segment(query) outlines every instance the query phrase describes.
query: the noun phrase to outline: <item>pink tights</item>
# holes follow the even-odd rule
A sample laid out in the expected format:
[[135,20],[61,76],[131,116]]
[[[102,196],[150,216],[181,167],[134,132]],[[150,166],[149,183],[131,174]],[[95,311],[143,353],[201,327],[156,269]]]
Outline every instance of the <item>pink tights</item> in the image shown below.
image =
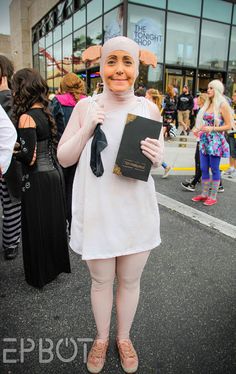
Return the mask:
[[138,304],[140,291],[140,281],[141,275],[150,253],[150,251],[146,251],[140,253],[112,258],[108,259],[88,260],[87,263],[92,280],[91,293],[91,297],[92,307],[97,328],[97,338],[103,339],[107,339],[109,335],[111,315],[113,300],[113,286],[115,275],[117,278],[116,308],[117,312],[117,337],[120,339],[129,339],[129,334]]

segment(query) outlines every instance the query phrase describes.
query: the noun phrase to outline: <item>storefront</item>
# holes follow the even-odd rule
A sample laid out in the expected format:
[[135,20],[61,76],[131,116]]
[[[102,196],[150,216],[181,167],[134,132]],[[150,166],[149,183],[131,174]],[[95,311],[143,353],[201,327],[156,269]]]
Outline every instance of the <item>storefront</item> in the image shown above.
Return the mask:
[[109,38],[119,35],[126,35],[136,41],[143,48],[149,49],[157,55],[158,64],[155,69],[141,66],[139,80],[149,87],[156,87],[164,93],[169,83],[174,84],[181,93],[183,85],[187,84],[194,94],[197,90],[205,91],[209,81],[216,78],[222,80],[230,95],[236,88],[236,5],[234,1],[214,0],[138,0],[134,1],[106,0],[64,0],[51,10],[32,30],[33,50],[33,57],[34,65],[48,81],[51,91],[58,87],[61,76],[67,72],[73,71],[86,78],[89,90],[93,90],[99,78],[99,65],[85,66],[81,59],[82,52],[90,45],[101,44]]

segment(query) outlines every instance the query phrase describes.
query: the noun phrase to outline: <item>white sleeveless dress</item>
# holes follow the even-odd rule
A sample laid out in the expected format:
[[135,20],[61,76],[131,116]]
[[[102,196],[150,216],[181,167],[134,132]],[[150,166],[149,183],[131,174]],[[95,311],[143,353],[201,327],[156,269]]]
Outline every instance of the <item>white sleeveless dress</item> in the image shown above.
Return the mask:
[[[109,145],[102,151],[101,155],[105,173],[100,178],[94,175],[90,167],[91,138],[87,143],[81,154],[75,175],[73,187],[72,206],[72,218],[70,246],[76,253],[81,254],[83,260],[103,259],[132,254],[152,249],[160,244],[160,221],[154,183],[152,176],[145,182],[113,174],[113,169],[126,120],[128,112],[150,118],[146,99],[138,97],[138,104],[131,110],[124,105],[119,110],[106,113],[104,123],[102,127]],[[93,105],[95,98],[90,98],[90,105]]]

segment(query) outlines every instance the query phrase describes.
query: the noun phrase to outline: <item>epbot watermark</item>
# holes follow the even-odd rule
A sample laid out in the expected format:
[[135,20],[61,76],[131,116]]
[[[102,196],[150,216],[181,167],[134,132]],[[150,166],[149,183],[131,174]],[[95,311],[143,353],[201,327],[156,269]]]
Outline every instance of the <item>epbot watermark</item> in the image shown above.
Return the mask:
[[[3,357],[3,363],[6,364],[24,363],[26,359],[29,359],[30,354],[33,352],[38,351],[38,359],[40,364],[46,364],[52,362],[56,358],[65,363],[72,362],[77,356],[79,349],[83,349],[83,362],[86,363],[87,361],[87,343],[93,342],[93,338],[66,338],[68,337],[60,339],[56,342],[49,338],[40,338],[36,341],[31,338],[4,338],[3,341],[4,345],[2,359]],[[65,348],[69,350],[68,355],[64,354]]]

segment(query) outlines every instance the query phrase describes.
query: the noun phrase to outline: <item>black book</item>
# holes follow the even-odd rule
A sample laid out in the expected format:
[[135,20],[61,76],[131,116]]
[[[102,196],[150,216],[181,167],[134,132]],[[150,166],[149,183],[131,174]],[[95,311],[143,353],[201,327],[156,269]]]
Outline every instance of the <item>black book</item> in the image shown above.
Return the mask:
[[160,132],[162,127],[162,123],[157,121],[136,115],[132,114],[128,114],[121,141],[113,171],[113,173],[127,177],[142,180],[147,181],[149,176],[152,163],[141,151],[140,144],[141,140],[145,140],[146,137],[157,139],[159,138]]

